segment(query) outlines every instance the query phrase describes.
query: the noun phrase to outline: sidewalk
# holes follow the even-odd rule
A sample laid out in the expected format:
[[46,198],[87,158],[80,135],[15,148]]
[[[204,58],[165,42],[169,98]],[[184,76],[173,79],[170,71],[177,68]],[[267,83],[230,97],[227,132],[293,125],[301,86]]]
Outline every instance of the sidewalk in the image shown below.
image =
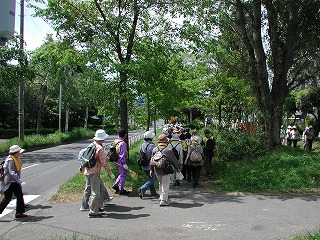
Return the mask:
[[[149,239],[219,239],[223,240],[236,239],[254,240],[259,239],[283,239],[301,233],[318,229],[320,216],[319,203],[319,196],[266,196],[252,195],[246,196],[203,193],[201,189],[193,189],[191,183],[184,181],[181,186],[171,186],[169,195],[170,207],[159,207],[158,200],[147,196],[142,200],[137,196],[115,196],[110,205],[105,208],[107,215],[102,218],[88,218],[88,212],[79,212],[80,202],[65,203],[61,204],[49,203],[45,205],[34,205],[27,211],[32,217],[22,220],[15,230],[3,235],[0,239],[71,239],[76,233],[77,239]],[[1,220],[0,224],[9,224],[14,220],[9,216]]]

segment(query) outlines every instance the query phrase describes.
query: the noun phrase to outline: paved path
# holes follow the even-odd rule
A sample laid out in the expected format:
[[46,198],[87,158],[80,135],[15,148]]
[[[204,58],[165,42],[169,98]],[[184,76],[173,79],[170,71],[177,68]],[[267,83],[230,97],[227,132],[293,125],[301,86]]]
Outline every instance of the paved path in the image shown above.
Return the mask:
[[[285,239],[298,233],[317,230],[320,228],[320,196],[316,195],[306,196],[271,196],[251,195],[247,196],[205,193],[202,189],[193,189],[191,183],[183,182],[181,186],[172,186],[170,190],[170,207],[159,207],[158,200],[147,196],[142,200],[137,196],[116,196],[110,205],[106,209],[107,214],[104,218],[88,219],[88,212],[79,212],[80,201],[71,203],[55,204],[44,198],[38,197],[31,201],[31,206],[26,213],[32,216],[22,220],[14,220],[14,213],[10,213],[0,218],[0,240],[6,240],[23,239],[27,240],[42,239],[71,239],[76,233],[77,239],[146,239],[150,240],[161,239],[215,239],[219,240],[240,239],[246,240],[267,239]],[[49,149],[52,155],[61,155],[61,147],[54,147]],[[77,153],[72,151],[73,147],[71,143],[68,147],[71,155]],[[32,187],[27,194],[38,194]],[[67,161],[75,161],[73,158]]]

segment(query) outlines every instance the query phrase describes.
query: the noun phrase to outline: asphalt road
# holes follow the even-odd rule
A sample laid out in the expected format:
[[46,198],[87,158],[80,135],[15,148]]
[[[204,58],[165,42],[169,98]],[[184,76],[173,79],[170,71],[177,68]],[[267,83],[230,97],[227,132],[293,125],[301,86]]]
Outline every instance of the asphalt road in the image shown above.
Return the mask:
[[205,239],[219,239],[223,240],[234,239],[285,239],[298,233],[303,233],[320,229],[320,211],[319,204],[320,196],[316,195],[304,196],[271,196],[251,195],[247,196],[235,195],[225,195],[206,193],[201,189],[193,189],[191,183],[183,182],[181,186],[171,186],[169,195],[170,207],[159,207],[157,200],[147,196],[142,200],[137,196],[116,196],[110,205],[105,208],[107,215],[102,218],[88,219],[88,212],[79,212],[80,201],[71,203],[57,204],[49,202],[50,197],[54,194],[60,184],[74,175],[78,170],[78,164],[75,160],[78,151],[91,141],[88,140],[25,153],[23,154],[24,166],[23,175],[27,185],[23,188],[26,195],[34,197],[27,212],[31,217],[21,220],[14,220],[14,211],[0,217],[0,240],[25,239],[73,239],[72,236],[76,235],[78,239]]

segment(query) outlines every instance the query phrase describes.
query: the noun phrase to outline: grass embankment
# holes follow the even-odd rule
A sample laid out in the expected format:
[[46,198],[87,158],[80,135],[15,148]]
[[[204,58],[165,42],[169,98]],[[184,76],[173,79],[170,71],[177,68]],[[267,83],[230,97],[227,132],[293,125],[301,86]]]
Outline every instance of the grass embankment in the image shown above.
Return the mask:
[[6,141],[1,142],[0,145],[0,154],[3,154],[8,153],[9,147],[16,144],[18,145],[22,148],[29,149],[34,148],[51,145],[58,144],[64,142],[69,142],[83,138],[90,138],[94,135],[95,131],[89,129],[79,128],[75,128],[70,132],[66,133],[58,132],[52,134],[44,135],[37,134],[31,135],[26,135],[24,139],[24,141],[19,140],[19,138],[13,138]]

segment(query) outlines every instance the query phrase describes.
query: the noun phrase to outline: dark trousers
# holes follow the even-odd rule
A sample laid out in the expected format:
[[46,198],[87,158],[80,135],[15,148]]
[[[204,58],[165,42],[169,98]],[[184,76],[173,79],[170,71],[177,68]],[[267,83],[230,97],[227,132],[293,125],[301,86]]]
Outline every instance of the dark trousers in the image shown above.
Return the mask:
[[25,213],[25,207],[23,195],[21,187],[21,185],[15,182],[12,182],[9,187],[4,193],[4,199],[1,201],[0,206],[0,214],[1,214],[10,202],[12,199],[12,194],[14,194],[15,195],[17,200],[16,205],[16,213]]
[[191,168],[193,179],[193,185],[194,187],[198,185],[199,183],[200,176],[201,172],[201,166],[191,166]]
[[212,163],[213,153],[208,153],[204,155],[205,165],[206,176],[209,177],[212,175]]

